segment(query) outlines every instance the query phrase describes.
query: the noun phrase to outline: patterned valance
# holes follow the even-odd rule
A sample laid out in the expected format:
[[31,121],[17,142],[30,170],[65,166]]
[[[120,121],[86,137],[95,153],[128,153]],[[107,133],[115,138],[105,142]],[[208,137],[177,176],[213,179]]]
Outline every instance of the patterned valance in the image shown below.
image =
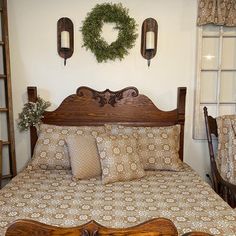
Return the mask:
[[211,24],[229,26],[236,26],[236,0],[198,0],[198,12],[197,25],[202,26],[200,25]]

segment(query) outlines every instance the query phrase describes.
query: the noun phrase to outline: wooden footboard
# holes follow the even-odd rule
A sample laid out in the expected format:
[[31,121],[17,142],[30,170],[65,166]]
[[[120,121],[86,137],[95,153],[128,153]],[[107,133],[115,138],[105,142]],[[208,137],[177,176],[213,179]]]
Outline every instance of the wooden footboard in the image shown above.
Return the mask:
[[[83,225],[77,227],[65,228],[57,227],[44,224],[34,221],[30,220],[18,220],[11,224],[7,229],[6,236],[53,236],[57,236],[61,235],[66,236],[109,236],[107,235],[118,236],[132,235],[141,236],[179,236],[176,228],[172,221],[164,218],[157,218],[145,222],[136,226],[122,229],[110,228],[105,227],[101,225],[94,221],[91,221]],[[200,232],[192,232],[182,235],[185,236],[209,236],[211,235],[206,233]]]

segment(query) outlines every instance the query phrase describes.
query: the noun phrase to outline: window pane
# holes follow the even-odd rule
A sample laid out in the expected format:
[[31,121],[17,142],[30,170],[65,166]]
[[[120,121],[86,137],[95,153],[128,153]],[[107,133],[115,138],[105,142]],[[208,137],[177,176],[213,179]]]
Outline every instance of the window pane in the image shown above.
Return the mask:
[[219,38],[203,38],[202,51],[202,69],[218,69],[218,65],[219,47]]
[[222,69],[236,69],[236,37],[226,37],[228,38],[223,38],[222,58]]
[[200,85],[200,102],[216,102],[217,94],[217,72],[201,72]]
[[227,104],[225,105],[220,105],[219,110],[219,115],[226,115],[235,114],[236,110],[236,106],[231,104]]
[[207,106],[209,115],[214,117],[225,114],[236,114],[236,41],[236,27],[229,27],[209,25],[199,28],[199,36],[201,39],[198,46],[201,54],[198,57],[197,65],[198,71],[197,84],[199,85],[196,92],[194,120],[194,138],[201,139],[206,138],[205,131],[205,126],[203,112],[203,107]]
[[236,100],[236,72],[232,72],[228,71],[229,72],[222,72],[221,75],[221,80],[220,97],[220,102],[235,102]]
[[211,25],[207,25],[203,26],[203,33],[202,31],[203,36],[219,36],[220,34],[220,28],[219,26]]
[[224,31],[223,35],[226,36],[236,36],[236,27],[223,27],[223,31]]

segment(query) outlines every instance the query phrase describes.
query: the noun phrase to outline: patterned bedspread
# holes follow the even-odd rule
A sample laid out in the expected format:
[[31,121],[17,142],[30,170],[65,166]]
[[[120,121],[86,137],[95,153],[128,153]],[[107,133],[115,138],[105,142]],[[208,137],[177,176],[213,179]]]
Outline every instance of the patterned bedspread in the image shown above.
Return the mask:
[[157,171],[147,172],[147,176],[139,180],[103,185],[100,179],[92,179],[84,181],[74,180],[70,171],[63,171],[53,170],[49,171],[41,170],[32,170],[26,169],[15,177],[11,182],[0,191],[0,236],[4,235],[6,229],[9,223],[21,218],[30,219],[53,225],[58,225],[66,227],[84,224],[92,219],[105,226],[112,227],[127,227],[135,225],[155,217],[163,217],[171,219],[176,226],[180,234],[196,230],[207,232],[216,235],[236,235],[236,212],[233,210],[215,194],[208,184],[203,182],[197,174],[186,165],[182,172]]

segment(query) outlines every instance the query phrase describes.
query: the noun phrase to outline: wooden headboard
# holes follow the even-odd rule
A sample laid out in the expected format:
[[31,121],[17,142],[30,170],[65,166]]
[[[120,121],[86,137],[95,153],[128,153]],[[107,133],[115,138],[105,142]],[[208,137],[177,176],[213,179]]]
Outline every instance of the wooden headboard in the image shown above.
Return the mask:
[[[181,124],[180,149],[180,159],[183,160],[184,129],[185,115],[185,109],[186,87],[179,87],[177,95],[177,108],[171,111],[163,111],[157,108],[151,100],[147,96],[140,94],[137,88],[133,87],[128,87],[118,91],[111,91],[107,89],[104,91],[100,92],[87,87],[79,87],[76,91],[76,93],[65,98],[56,110],[44,113],[43,123],[64,126],[79,126],[102,125],[106,123],[116,123],[128,126],[168,126],[177,124]],[[29,101],[34,102],[37,100],[37,87],[27,87]],[[37,133],[35,128],[31,127],[30,131],[31,141],[31,153],[32,153],[37,140]]]

